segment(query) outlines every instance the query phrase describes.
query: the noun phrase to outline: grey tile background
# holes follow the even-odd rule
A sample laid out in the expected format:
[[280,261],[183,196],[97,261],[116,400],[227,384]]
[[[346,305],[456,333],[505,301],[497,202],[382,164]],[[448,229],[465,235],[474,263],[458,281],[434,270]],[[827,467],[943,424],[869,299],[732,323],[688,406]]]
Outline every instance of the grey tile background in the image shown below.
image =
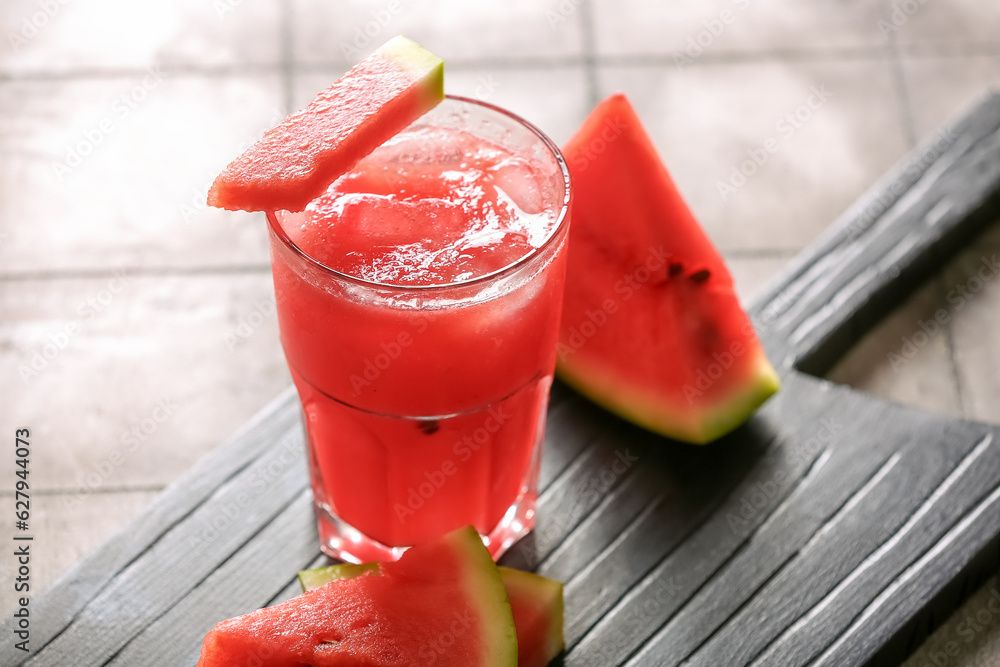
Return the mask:
[[[787,262],[918,141],[1000,81],[1000,6],[990,0],[674,0],[491,0],[473,3],[456,0],[147,0],[11,0],[0,4],[0,397],[2,433],[27,425],[35,433],[32,478],[37,552],[33,573],[37,593],[124,523],[163,488],[288,384],[273,314],[263,219],[206,209],[203,196],[215,174],[256,137],[393,34],[406,33],[446,58],[448,92],[480,97],[517,111],[563,143],[602,95],[624,89],[632,99],[684,194],[731,265],[741,297],[748,302]],[[1000,422],[1000,287],[989,283],[955,313],[950,324],[901,366],[889,361],[953,286],[965,281],[984,255],[1000,251],[997,231],[949,265],[844,358],[830,377],[885,397],[945,413]],[[780,149],[736,192],[723,200],[718,184],[770,136],[780,140]],[[969,665],[995,664],[998,632],[959,657]],[[9,556],[0,554],[0,613],[12,607]],[[21,375],[45,351],[52,353],[37,374]],[[13,479],[11,457],[0,457],[0,479]],[[0,512],[0,537],[12,533],[10,511]],[[11,484],[0,482],[0,505],[10,505]],[[801,112],[816,89],[827,99]]]

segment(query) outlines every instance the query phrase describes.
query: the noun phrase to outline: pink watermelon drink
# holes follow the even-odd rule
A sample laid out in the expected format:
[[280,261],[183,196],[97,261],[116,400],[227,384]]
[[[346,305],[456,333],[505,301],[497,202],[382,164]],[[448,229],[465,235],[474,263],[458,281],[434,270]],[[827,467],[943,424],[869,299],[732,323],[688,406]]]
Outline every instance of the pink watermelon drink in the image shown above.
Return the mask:
[[351,561],[396,559],[408,545],[427,541],[468,523],[476,526],[495,558],[532,527],[539,449],[549,388],[552,380],[565,273],[565,244],[569,200],[568,173],[557,148],[535,128],[494,106],[451,97],[360,162],[301,212],[269,214],[273,271],[283,347],[303,405],[321,541],[328,554]]

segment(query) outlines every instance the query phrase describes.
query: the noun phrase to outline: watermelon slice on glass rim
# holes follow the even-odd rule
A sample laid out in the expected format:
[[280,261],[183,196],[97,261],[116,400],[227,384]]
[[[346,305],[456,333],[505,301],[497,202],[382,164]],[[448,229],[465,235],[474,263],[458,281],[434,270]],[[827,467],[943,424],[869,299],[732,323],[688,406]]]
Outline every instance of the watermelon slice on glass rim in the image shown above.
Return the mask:
[[443,61],[417,43],[398,35],[385,43],[370,56],[356,65],[303,109],[289,116],[234,161],[215,179],[208,193],[208,204],[219,208],[250,211],[303,210],[308,203],[323,193],[333,181],[356,165],[360,160],[443,100]]

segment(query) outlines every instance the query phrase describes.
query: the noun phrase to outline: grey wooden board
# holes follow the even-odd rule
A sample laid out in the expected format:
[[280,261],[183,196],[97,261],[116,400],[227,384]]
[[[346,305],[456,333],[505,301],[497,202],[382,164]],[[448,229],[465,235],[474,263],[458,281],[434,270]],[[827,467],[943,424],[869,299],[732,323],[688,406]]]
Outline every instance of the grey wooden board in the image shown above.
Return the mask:
[[[990,96],[949,130],[901,162],[792,264],[750,310],[764,343],[783,380],[783,390],[739,430],[707,447],[673,443],[623,423],[557,383],[550,403],[536,530],[504,556],[504,562],[566,581],[566,665],[807,665],[852,666],[892,664],[903,659],[997,562],[1000,551],[1000,428],[939,417],[874,398],[816,378],[896,304],[1000,214],[1000,96]],[[296,593],[295,571],[325,562],[317,547],[296,397],[288,391],[32,604],[32,653],[26,657],[6,641],[0,647],[0,664],[36,667],[62,665],[194,665],[203,635],[219,620],[285,599]]]

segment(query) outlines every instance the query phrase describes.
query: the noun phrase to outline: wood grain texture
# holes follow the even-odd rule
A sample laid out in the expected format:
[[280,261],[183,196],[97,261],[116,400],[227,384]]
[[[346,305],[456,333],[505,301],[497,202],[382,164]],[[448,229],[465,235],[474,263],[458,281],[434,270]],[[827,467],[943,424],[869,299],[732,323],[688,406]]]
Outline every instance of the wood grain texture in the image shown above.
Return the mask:
[[[750,310],[769,353],[783,377],[783,390],[741,428],[707,448],[672,443],[626,424],[557,384],[549,412],[536,530],[504,556],[503,562],[565,580],[567,651],[560,662],[573,666],[755,665],[860,667],[901,661],[941,618],[996,563],[1000,530],[1000,428],[939,417],[889,403],[809,375],[825,371],[860,336],[997,215],[1000,189],[1000,97],[993,97],[904,161],[788,269]],[[147,512],[34,602],[33,655],[26,661],[8,645],[0,649],[4,665],[193,665],[203,636],[216,621],[294,596],[296,570],[321,562],[313,526],[297,403],[290,392],[273,403],[256,421],[167,491]]]

